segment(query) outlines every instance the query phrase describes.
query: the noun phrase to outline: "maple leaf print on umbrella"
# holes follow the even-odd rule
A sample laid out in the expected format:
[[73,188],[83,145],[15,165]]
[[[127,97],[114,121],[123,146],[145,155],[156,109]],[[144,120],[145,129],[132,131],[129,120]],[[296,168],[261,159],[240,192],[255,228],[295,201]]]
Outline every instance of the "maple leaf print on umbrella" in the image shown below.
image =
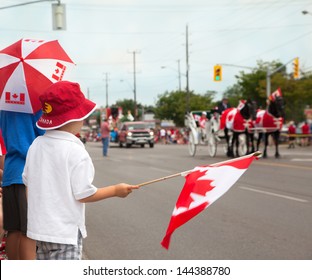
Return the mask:
[[22,39],[0,51],[0,110],[28,113],[35,113],[41,109],[41,105],[38,96],[44,92],[51,84],[62,80],[66,77],[68,70],[74,66],[74,62],[70,58],[57,40],[50,40]]

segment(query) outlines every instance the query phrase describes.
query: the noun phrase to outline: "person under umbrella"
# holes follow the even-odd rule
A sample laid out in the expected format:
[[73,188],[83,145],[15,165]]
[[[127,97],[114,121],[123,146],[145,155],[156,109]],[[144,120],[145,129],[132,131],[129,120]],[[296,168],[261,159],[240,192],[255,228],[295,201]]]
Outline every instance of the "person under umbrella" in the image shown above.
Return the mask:
[[6,243],[6,252],[9,260],[35,259],[36,253],[36,244],[34,240],[30,239],[26,236],[27,228],[27,211],[26,188],[23,182],[22,177],[27,152],[29,147],[35,138],[43,134],[44,130],[37,128],[35,124],[42,114],[40,102],[38,96],[50,85],[62,79],[67,72],[69,65],[73,63],[58,43],[57,41],[50,41],[26,39],[22,39],[6,48],[0,51],[0,123],[7,152],[4,165],[2,188],[3,192],[3,221],[4,229],[8,232]]

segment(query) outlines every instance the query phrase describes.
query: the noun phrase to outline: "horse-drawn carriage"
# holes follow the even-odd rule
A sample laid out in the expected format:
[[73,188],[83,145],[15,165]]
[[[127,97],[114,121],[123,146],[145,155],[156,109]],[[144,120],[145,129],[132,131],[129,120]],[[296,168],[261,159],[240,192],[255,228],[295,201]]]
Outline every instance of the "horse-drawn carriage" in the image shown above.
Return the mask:
[[[223,111],[221,115],[215,110],[201,111],[193,111],[186,114],[185,119],[185,124],[189,130],[189,136],[188,149],[191,156],[196,155],[196,149],[198,145],[207,145],[209,156],[213,157],[216,155],[218,145],[223,143],[223,150],[229,157],[242,156],[255,151],[254,140],[254,136],[255,132],[259,135],[256,149],[259,150],[259,145],[263,134],[265,135],[264,140],[264,148],[263,157],[267,157],[268,136],[272,134],[275,144],[275,157],[280,157],[278,149],[280,131],[284,120],[284,102],[281,90],[277,89],[268,97],[268,106],[266,110],[257,110],[256,102],[249,100],[241,100],[236,108],[229,108]],[[202,120],[202,116],[206,117],[204,126]]]
[[[213,110],[199,111],[193,111],[186,113],[185,118],[185,126],[189,129],[188,151],[191,156],[195,156],[197,150],[197,146],[207,146],[207,149],[209,156],[214,157],[217,155],[218,146],[223,145],[222,151],[226,154],[228,153],[228,145],[232,145],[231,144],[233,137],[233,132],[225,129],[220,129],[220,114],[216,110],[212,109]],[[240,134],[238,138],[238,147],[240,155],[246,154],[247,149],[246,138],[244,134]],[[201,117],[203,114],[206,118],[203,126],[201,122]]]

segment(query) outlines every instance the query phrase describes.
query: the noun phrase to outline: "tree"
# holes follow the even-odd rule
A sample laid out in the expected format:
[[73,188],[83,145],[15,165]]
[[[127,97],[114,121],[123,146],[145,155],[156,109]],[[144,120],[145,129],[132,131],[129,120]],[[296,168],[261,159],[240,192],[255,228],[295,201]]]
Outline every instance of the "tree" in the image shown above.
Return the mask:
[[123,113],[125,116],[130,109],[131,112],[133,116],[135,114],[134,109],[134,100],[132,99],[125,99],[121,100],[117,100],[116,102],[116,105],[111,106],[114,107],[121,107],[123,111]]
[[[168,119],[173,120],[177,127],[184,127],[184,120],[187,106],[186,105],[187,96],[185,91],[173,91],[171,92],[166,92],[163,94],[158,96],[158,100],[156,103],[155,113],[155,117],[159,119]],[[189,106],[191,111],[194,110],[208,110],[212,108],[212,101],[213,93],[207,93],[203,95],[197,94],[190,92],[190,99],[189,97],[190,102]]]
[[[222,97],[226,97],[228,100],[230,105],[233,106],[234,106],[239,103],[239,100],[243,99],[241,88],[238,84],[236,84],[232,86],[227,88],[224,93],[224,96]],[[217,106],[217,103],[221,102],[221,100],[219,100],[216,104]]]
[[[123,115],[125,115],[126,116],[128,111],[131,111],[131,113],[134,117],[135,116],[134,107],[135,107],[134,100],[132,99],[124,99],[122,100],[117,100],[115,105],[111,106],[114,107],[121,107],[123,111]],[[142,116],[142,110],[139,110],[140,108],[142,109],[142,105],[139,103],[137,103],[138,115],[139,120]]]
[[[271,76],[271,92],[275,91],[276,89],[280,87],[286,104],[285,109],[286,117],[286,121],[293,120],[297,122],[302,121],[304,118],[303,111],[306,106],[311,106],[312,98],[311,99],[312,75],[307,73],[301,72],[302,76],[299,80],[294,80],[292,73],[288,74],[286,67],[282,67],[279,71]],[[234,106],[238,103],[239,99],[245,99],[250,98],[256,101],[259,107],[266,108],[267,93],[266,92],[266,81],[267,69],[268,67],[273,70],[283,65],[282,63],[278,61],[268,62],[258,61],[258,67],[254,69],[251,73],[246,73],[242,71],[236,76],[237,80],[237,83],[227,89],[224,95],[229,98],[230,103]]]
[[[265,106],[266,102],[266,83],[267,69],[275,69],[283,65],[278,61],[269,62],[265,62],[261,61],[257,61],[257,67],[250,72],[246,74],[244,71],[240,71],[238,75],[236,76],[237,80],[237,87],[238,85],[237,91],[240,90],[239,99],[246,99],[250,98],[252,100],[256,101],[259,106]],[[278,76],[282,77],[285,76],[285,67],[284,67],[271,77],[271,84],[272,90],[280,86],[276,78]]]
[[[134,110],[134,103],[133,99],[122,99],[124,100],[120,100],[116,101],[116,104],[111,106],[112,107],[121,107],[123,112],[124,118],[121,119],[121,121],[127,121],[128,119],[126,117],[129,110],[133,116],[135,115]],[[145,113],[154,113],[155,107],[153,106],[145,106],[140,103],[137,103],[138,117],[138,119],[142,119],[142,114]]]

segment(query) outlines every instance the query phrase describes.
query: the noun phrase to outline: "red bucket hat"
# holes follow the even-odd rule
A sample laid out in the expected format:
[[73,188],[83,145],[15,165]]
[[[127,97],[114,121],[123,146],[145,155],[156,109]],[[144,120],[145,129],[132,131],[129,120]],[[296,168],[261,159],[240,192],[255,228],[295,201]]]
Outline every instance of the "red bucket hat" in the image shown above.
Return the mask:
[[81,92],[79,84],[67,81],[62,81],[52,84],[41,96],[40,94],[39,99],[42,105],[43,114],[42,115],[36,124],[40,129],[49,130],[56,129],[68,123],[82,120],[88,117],[96,108],[96,104],[89,100],[85,98],[84,94]]

